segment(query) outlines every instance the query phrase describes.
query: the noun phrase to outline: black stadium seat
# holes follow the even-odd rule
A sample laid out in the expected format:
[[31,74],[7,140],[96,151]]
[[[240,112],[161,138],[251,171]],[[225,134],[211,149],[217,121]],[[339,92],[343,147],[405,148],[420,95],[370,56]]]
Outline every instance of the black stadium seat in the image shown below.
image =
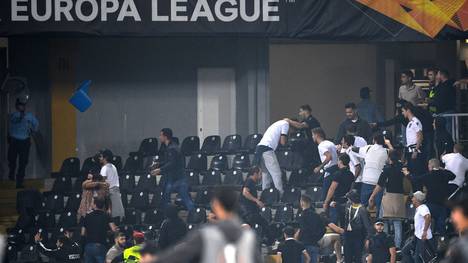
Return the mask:
[[206,171],[207,167],[207,158],[205,154],[200,153],[196,153],[191,156],[188,164],[186,168],[190,170],[199,171]]
[[65,208],[65,211],[77,211],[79,208],[81,200],[81,193],[79,193],[69,194]]
[[123,221],[125,224],[132,225],[136,225],[141,223],[141,212],[135,209],[130,208],[126,208],[128,209],[125,209],[125,216]]
[[58,193],[63,194],[67,193],[72,192],[72,181],[70,177],[69,176],[65,176],[61,175],[56,178],[55,179],[52,187],[52,191]]
[[18,213],[22,213],[24,211],[38,211],[42,205],[42,197],[41,193],[37,190],[33,189],[28,189],[21,191],[17,192],[16,201],[16,209]]
[[293,188],[286,188],[281,199],[281,203],[292,205],[295,207],[299,207],[299,203],[301,194],[301,192],[299,189]]
[[242,140],[241,136],[236,134],[237,135],[230,135],[225,138],[221,151],[222,153],[231,154],[235,153],[241,149],[242,145]]
[[126,174],[128,175],[122,176],[120,176],[119,179],[120,188],[121,192],[126,193],[130,193],[134,191],[135,187],[135,177],[132,175]]
[[150,196],[149,207],[152,208],[159,208],[161,204],[162,196],[163,192],[158,188],[156,188],[156,189],[152,191],[152,195]]
[[214,170],[208,170],[203,177],[202,184],[204,186],[212,186],[221,185],[221,175],[220,171]]
[[245,141],[244,142],[244,148],[243,150],[250,152],[248,153],[252,153],[254,152],[256,147],[262,138],[262,134],[252,134],[248,136],[247,136]]
[[214,135],[206,137],[204,141],[200,151],[208,155],[214,155],[220,151],[221,145],[221,140],[220,136],[216,135]]
[[281,168],[289,171],[292,170],[294,158],[294,156],[293,152],[289,150],[284,150],[286,151],[280,151],[276,152],[278,162]]
[[151,175],[152,174],[148,174],[146,175],[141,175],[137,184],[135,191],[142,191],[151,192],[156,190],[158,186],[156,177]]
[[210,190],[206,189],[199,189],[197,192],[196,197],[194,201],[195,204],[206,207],[207,206],[210,204],[212,193]]
[[263,190],[261,194],[260,199],[266,206],[272,206],[277,204],[279,200],[280,194],[278,190],[276,188],[272,187],[271,188]]
[[238,153],[234,158],[232,164],[232,169],[235,170],[241,170],[244,172],[248,172],[251,167],[249,155],[244,153]]
[[239,186],[243,185],[243,178],[242,171],[238,170],[229,170],[231,171],[226,171],[223,183],[225,185]]
[[134,192],[132,195],[129,205],[130,208],[134,208],[141,211],[146,210],[149,206],[149,197],[147,192]]
[[79,176],[80,172],[80,161],[78,158],[74,157],[70,157],[70,158],[65,159],[62,163],[60,170],[60,175],[64,176],[77,177]]
[[194,171],[190,170],[189,170],[185,171],[185,172],[188,184],[193,187],[194,186],[199,186],[200,184],[200,177],[199,172]]
[[124,166],[123,171],[125,173],[135,173],[139,172],[143,170],[143,160],[139,154],[137,153],[131,153],[129,157],[127,159]]
[[273,240],[279,240],[283,238],[283,229],[285,228],[286,224],[280,222],[276,222],[269,225],[268,232],[269,237]]
[[184,139],[181,146],[181,153],[185,156],[190,156],[200,150],[200,140],[198,136],[189,136]]
[[51,229],[49,228],[53,228],[57,225],[56,224],[55,214],[51,212],[43,212],[45,213],[41,213],[36,216],[36,226],[42,228]]
[[278,222],[286,224],[290,223],[294,221],[294,211],[291,205],[284,205],[284,206],[280,206],[276,211],[275,218],[275,222]]
[[14,244],[9,243],[6,248],[5,262],[17,262],[18,256],[18,247]]
[[138,152],[142,157],[158,155],[158,142],[157,138],[145,138],[140,144],[140,146]]
[[271,208],[267,207],[262,207],[260,210],[260,214],[262,218],[263,218],[269,223],[271,223],[272,219],[272,212]]
[[76,227],[77,225],[77,216],[76,211],[70,211],[60,214],[60,216],[58,222],[58,226],[66,228]]
[[42,203],[41,209],[42,211],[53,212],[59,212],[63,211],[64,207],[64,199],[63,195],[52,193],[48,193],[45,197],[43,202]]
[[224,155],[215,155],[211,161],[210,169],[219,171],[223,171],[228,170],[228,160],[226,156]]
[[203,208],[195,208],[189,212],[187,219],[187,223],[190,224],[198,224],[205,223],[206,221],[207,213],[206,215],[206,210]]
[[306,138],[304,133],[302,132],[297,132],[289,136],[288,140],[288,144],[292,151],[303,151],[304,149],[305,143],[307,139]]
[[111,163],[116,167],[117,171],[119,171],[119,173],[122,169],[122,160],[121,156],[115,155],[114,156],[113,154]]
[[143,224],[147,225],[151,225],[155,226],[159,229],[161,225],[164,220],[164,214],[161,210],[155,209],[148,209],[150,210],[146,210],[143,222]]
[[100,171],[101,166],[100,165],[93,157],[88,157],[83,163],[80,174],[81,174],[81,178],[86,178],[88,174],[92,171]]
[[306,190],[306,194],[310,196],[312,200],[312,202],[320,202],[321,200],[322,188],[320,187],[311,187]]
[[304,187],[308,180],[307,180],[309,172],[307,169],[298,169],[292,171],[289,179],[288,184],[293,187]]

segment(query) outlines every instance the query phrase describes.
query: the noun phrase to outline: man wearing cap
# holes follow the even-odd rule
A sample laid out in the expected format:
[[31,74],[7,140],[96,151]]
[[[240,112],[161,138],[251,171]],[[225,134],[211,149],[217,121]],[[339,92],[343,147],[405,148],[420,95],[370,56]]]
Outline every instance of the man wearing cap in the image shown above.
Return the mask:
[[[31,143],[30,139],[32,132],[37,132],[38,130],[39,123],[35,116],[30,112],[26,112],[26,99],[20,99],[18,98],[15,104],[16,112],[10,114],[8,125],[8,152],[9,178],[11,181],[15,180],[15,171],[16,173],[16,188],[23,188],[23,180],[25,176],[25,170],[28,162]],[[18,160],[18,168],[16,171],[17,165],[17,158]]]
[[113,153],[108,149],[104,149],[99,152],[99,161],[102,166],[100,173],[106,180],[109,185],[109,191],[111,203],[111,214],[112,218],[117,218],[115,217],[123,218],[125,213],[122,202],[121,195],[119,187],[119,178],[117,170],[115,166],[111,162],[113,157]]
[[140,252],[142,248],[145,241],[145,237],[144,233],[136,231],[134,231],[133,234],[133,240],[134,246],[131,247],[124,250],[123,253],[124,262],[139,262],[140,258]]
[[369,240],[368,245],[369,255],[367,258],[367,263],[388,263],[386,262],[395,263],[396,261],[396,248],[392,237],[388,235],[384,232],[384,224],[382,221],[378,221],[374,224],[374,228],[376,232]]
[[364,87],[360,89],[360,96],[361,100],[357,105],[357,111],[359,116],[364,120],[365,120],[370,123],[374,123],[383,121],[383,118],[376,104],[370,100],[370,93],[371,91],[369,87]]
[[[413,242],[405,246],[402,251],[403,257],[403,262],[414,262],[416,263],[423,262],[423,259],[428,259],[427,251],[433,251],[432,239],[431,222],[431,214],[429,208],[424,204],[426,196],[423,192],[418,191],[413,194],[412,203],[416,210],[414,217],[414,234],[415,238]],[[413,254],[411,254],[411,250],[415,250]]]

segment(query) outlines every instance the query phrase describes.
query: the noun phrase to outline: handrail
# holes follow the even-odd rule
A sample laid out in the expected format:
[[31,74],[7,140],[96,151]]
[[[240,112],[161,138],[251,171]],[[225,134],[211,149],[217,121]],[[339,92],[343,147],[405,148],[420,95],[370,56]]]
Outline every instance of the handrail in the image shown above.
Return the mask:
[[460,142],[460,135],[459,118],[462,117],[468,117],[468,113],[446,113],[448,114],[443,114],[435,115],[439,117],[451,118],[451,132],[452,138],[456,144]]

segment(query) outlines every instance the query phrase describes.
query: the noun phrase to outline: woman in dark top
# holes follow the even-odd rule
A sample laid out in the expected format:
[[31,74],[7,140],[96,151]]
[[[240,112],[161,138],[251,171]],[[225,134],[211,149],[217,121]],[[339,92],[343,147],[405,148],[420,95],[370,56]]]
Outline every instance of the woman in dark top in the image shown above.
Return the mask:
[[375,196],[381,191],[385,190],[382,200],[382,206],[379,212],[379,217],[391,219],[387,222],[394,225],[395,233],[395,245],[400,249],[402,240],[402,219],[406,217],[406,210],[404,192],[404,184],[405,176],[402,171],[404,167],[400,161],[400,153],[397,151],[392,151],[389,155],[389,164],[385,167],[373,192],[369,200],[370,206],[373,206]]
[[166,218],[161,225],[159,243],[159,249],[163,250],[175,244],[179,241],[183,239],[187,233],[187,226],[183,220],[178,216],[178,212],[177,208],[173,205],[169,205],[166,209]]
[[435,140],[434,144],[435,144],[436,157],[440,159],[440,156],[444,154],[451,153],[453,150],[454,143],[451,134],[447,131],[446,126],[446,122],[445,118],[441,117],[436,117],[434,120],[433,124],[435,131]]

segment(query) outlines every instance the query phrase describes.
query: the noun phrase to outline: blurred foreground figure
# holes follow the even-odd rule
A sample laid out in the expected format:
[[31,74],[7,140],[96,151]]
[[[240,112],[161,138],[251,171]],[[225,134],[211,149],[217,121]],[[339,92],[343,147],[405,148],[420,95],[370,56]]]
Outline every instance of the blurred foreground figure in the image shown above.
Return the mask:
[[260,253],[257,249],[255,233],[251,230],[242,227],[242,224],[235,212],[238,201],[238,195],[235,191],[225,188],[218,188],[215,191],[211,204],[211,209],[217,218],[213,219],[217,222],[202,227],[198,230],[192,232],[183,240],[173,248],[165,251],[152,262],[177,263],[193,262],[212,263],[224,262],[229,263],[253,263],[262,262]]
[[460,237],[449,246],[446,257],[442,262],[445,263],[468,262],[468,198],[464,198],[456,202],[453,206],[451,216],[452,221],[460,235]]

